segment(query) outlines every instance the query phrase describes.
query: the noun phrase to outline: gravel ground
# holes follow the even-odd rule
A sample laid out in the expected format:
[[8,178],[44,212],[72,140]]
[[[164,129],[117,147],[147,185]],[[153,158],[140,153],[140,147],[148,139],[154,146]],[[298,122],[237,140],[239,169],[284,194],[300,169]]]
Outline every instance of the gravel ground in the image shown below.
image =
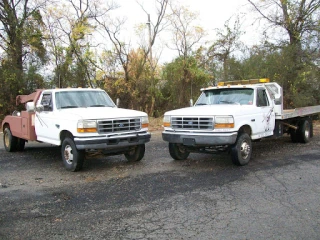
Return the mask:
[[128,163],[123,155],[107,157],[99,154],[95,156],[91,154],[85,162],[83,171],[75,173],[65,171],[62,164],[59,148],[37,143],[28,143],[24,152],[6,153],[0,140],[0,239],[319,239],[320,233],[320,189],[319,185],[320,181],[320,141],[319,124],[315,121],[315,136],[309,144],[293,144],[288,136],[277,139],[266,139],[253,144],[253,153],[251,162],[245,168],[232,165],[229,154],[223,153],[218,155],[200,154],[193,154],[185,161],[173,161],[169,156],[167,144],[162,141],[160,130],[152,132],[151,142],[147,144],[145,157],[139,163]]

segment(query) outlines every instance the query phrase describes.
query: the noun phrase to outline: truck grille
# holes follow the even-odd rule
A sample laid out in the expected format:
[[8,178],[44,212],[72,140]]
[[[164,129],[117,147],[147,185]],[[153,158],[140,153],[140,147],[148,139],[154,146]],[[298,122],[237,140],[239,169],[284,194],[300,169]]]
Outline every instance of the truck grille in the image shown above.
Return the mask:
[[98,132],[101,133],[109,133],[120,132],[137,131],[141,129],[141,125],[140,118],[132,118],[128,119],[120,119],[102,120],[98,121]]
[[212,130],[213,128],[213,118],[207,117],[172,117],[171,120],[171,124],[173,129],[177,129],[196,130]]

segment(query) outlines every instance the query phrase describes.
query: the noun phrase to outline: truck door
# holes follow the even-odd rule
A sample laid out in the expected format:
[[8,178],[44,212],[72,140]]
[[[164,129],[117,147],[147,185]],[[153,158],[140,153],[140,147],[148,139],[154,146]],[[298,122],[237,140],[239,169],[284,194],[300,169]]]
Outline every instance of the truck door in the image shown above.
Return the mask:
[[255,117],[256,129],[257,131],[258,132],[254,133],[259,135],[259,137],[263,137],[273,135],[273,131],[275,126],[275,114],[271,100],[269,97],[265,88],[259,88],[257,89],[256,100],[256,105],[258,110],[257,113],[258,113]]
[[44,92],[41,98],[40,103],[43,107],[43,111],[38,111],[36,112],[35,121],[35,129],[37,137],[37,140],[55,144],[58,139],[58,131],[57,127],[54,126],[55,122],[55,118],[53,108],[53,104],[52,93],[50,92]]

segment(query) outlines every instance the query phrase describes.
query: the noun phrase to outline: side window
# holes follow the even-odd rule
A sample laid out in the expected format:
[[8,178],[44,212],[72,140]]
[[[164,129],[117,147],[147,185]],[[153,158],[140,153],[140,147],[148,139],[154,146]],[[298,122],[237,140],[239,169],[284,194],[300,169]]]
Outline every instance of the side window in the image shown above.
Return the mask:
[[260,107],[269,106],[269,103],[268,98],[266,92],[266,90],[264,89],[258,89],[257,92],[257,106]]
[[42,98],[41,101],[41,105],[43,105],[44,109],[44,111],[52,111],[52,97],[51,93],[44,93]]

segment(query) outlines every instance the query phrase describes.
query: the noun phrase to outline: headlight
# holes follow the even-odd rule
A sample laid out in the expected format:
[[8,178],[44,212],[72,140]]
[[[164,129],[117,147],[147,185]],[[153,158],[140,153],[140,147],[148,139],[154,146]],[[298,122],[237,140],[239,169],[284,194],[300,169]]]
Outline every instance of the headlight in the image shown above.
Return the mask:
[[90,133],[97,132],[97,125],[96,121],[90,120],[80,120],[79,122],[78,120],[77,128],[77,132],[82,133]]
[[142,117],[141,118],[141,127],[144,128],[148,128],[149,123],[148,116],[144,116]]
[[171,116],[165,115],[163,119],[163,126],[166,127],[170,127],[171,125],[170,120],[171,122]]
[[215,123],[214,128],[234,128],[234,121],[233,116],[216,116],[215,119]]

